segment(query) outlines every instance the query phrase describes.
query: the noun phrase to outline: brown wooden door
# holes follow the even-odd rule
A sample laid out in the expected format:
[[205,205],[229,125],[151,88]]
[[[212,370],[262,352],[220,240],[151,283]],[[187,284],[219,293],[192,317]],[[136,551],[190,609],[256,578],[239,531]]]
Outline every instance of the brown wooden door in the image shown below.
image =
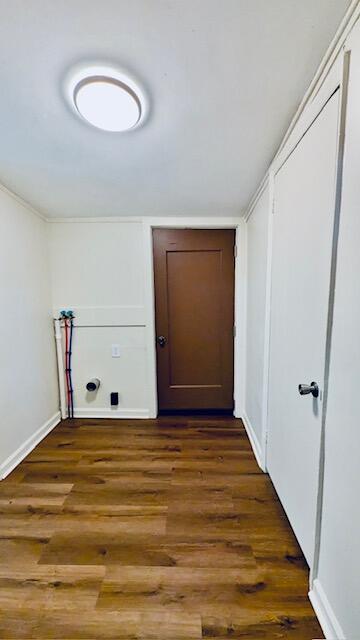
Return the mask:
[[[233,409],[234,297],[234,248],[235,230],[158,229],[153,231],[156,318],[158,394],[159,410],[184,409]],[[166,339],[163,345],[161,338]]]

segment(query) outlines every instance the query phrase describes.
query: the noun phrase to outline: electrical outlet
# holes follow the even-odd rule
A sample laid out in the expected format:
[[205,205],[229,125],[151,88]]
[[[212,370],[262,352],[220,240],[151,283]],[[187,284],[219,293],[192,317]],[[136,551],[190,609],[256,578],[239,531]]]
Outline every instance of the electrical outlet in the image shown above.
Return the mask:
[[119,358],[120,356],[120,345],[118,344],[112,344],[111,347],[111,354],[113,358]]

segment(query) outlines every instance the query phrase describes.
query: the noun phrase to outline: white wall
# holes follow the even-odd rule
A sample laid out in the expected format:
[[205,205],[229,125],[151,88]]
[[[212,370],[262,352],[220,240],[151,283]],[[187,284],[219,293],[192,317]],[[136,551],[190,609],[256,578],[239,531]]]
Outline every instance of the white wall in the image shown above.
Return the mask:
[[0,289],[1,305],[0,328],[0,399],[2,423],[0,433],[0,476],[4,477],[59,419],[58,406],[58,393],[49,281],[46,223],[29,210],[9,193],[0,189]]
[[[156,415],[156,375],[152,243],[152,227],[169,226],[176,228],[237,228],[237,240],[239,248],[236,270],[235,312],[238,329],[235,345],[235,403],[240,415],[243,407],[243,371],[244,353],[242,336],[244,305],[243,301],[244,283],[244,245],[243,221],[238,218],[147,218],[132,221],[122,218],[99,220],[52,221],[48,226],[51,260],[53,311],[56,316],[62,308],[74,310],[76,316],[73,351],[73,367],[75,415],[81,417],[152,417]],[[85,388],[86,382],[93,377],[99,377],[102,383],[98,394],[88,394]],[[118,411],[110,408],[110,391],[118,391],[120,400]],[[111,358],[111,344],[120,344],[121,358]]]
[[341,208],[331,356],[330,364],[325,442],[325,463],[323,504],[318,575],[314,585],[315,594],[320,596],[327,607],[326,615],[333,628],[331,637],[344,637],[350,640],[359,636],[360,622],[360,509],[359,505],[360,479],[359,465],[360,457],[360,397],[359,393],[360,373],[360,287],[359,283],[360,267],[360,195],[359,178],[360,156],[360,27],[356,28],[348,45],[352,44],[344,161],[342,204]]
[[245,417],[246,425],[258,458],[263,464],[263,428],[264,410],[263,403],[265,332],[267,277],[269,215],[269,187],[267,184],[256,203],[246,224],[247,234],[247,282],[246,329],[246,364]]
[[[360,290],[358,282],[360,271],[360,219],[359,215],[360,197],[359,177],[360,155],[360,130],[359,119],[360,97],[360,26],[355,22],[360,16],[360,3],[358,3],[350,23],[336,42],[328,60],[322,66],[322,70],[307,97],[308,102],[298,119],[283,148],[274,160],[270,168],[271,173],[286,159],[289,147],[295,143],[311,124],[315,112],[326,94],[330,94],[341,81],[344,51],[343,46],[351,51],[348,106],[345,133],[345,149],[337,266],[334,294],[334,311],[328,386],[328,401],[324,432],[324,468],[323,501],[319,513],[314,569],[312,570],[310,596],[327,638],[332,640],[345,638],[349,640],[358,636],[360,625],[360,590],[359,586],[360,564],[360,510],[357,505],[360,488],[359,462],[360,458],[359,401],[360,357]],[[248,322],[254,305],[249,290],[255,295],[257,279],[250,262],[255,252],[252,243],[255,235],[251,230],[248,234],[248,304]],[[247,371],[255,369],[256,357],[248,345]],[[259,420],[261,409],[253,413],[252,424]],[[247,380],[246,407],[249,412],[249,382]],[[275,183],[273,187],[275,202],[277,196]],[[317,175],[318,166],[314,166],[314,175]]]
[[[143,238],[141,222],[84,222],[61,222],[48,224],[51,259],[52,289],[54,315],[58,315],[60,309],[73,309],[76,316],[73,349],[73,371],[75,416],[147,417],[149,408],[145,326]],[[86,382],[94,376],[101,380],[100,390],[95,394],[86,392]],[[112,391],[119,392],[119,404],[117,409],[110,408],[110,395]],[[120,345],[120,358],[112,358],[111,350],[112,343]]]

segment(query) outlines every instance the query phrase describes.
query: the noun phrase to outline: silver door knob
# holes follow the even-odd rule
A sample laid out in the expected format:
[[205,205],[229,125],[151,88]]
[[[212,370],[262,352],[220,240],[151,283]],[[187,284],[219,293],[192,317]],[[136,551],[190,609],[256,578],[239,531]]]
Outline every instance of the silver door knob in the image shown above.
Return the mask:
[[319,388],[317,383],[313,381],[310,385],[304,384],[299,384],[298,388],[300,395],[305,395],[312,394],[316,399],[319,395]]
[[157,341],[160,347],[164,347],[166,343],[166,338],[163,336],[158,336],[157,339]]

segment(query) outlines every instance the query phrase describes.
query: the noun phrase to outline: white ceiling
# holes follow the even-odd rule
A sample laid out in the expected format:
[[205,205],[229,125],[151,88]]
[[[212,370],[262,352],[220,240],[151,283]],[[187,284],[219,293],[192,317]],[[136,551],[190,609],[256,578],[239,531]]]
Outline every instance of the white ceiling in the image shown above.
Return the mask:
[[[48,216],[236,215],[243,210],[263,175],[348,5],[350,0],[60,0],[0,0],[0,181]],[[151,102],[151,114],[144,127],[124,134],[105,133],[88,126],[71,111],[63,97],[62,82],[69,68],[81,61],[113,63],[128,70],[146,86]]]

